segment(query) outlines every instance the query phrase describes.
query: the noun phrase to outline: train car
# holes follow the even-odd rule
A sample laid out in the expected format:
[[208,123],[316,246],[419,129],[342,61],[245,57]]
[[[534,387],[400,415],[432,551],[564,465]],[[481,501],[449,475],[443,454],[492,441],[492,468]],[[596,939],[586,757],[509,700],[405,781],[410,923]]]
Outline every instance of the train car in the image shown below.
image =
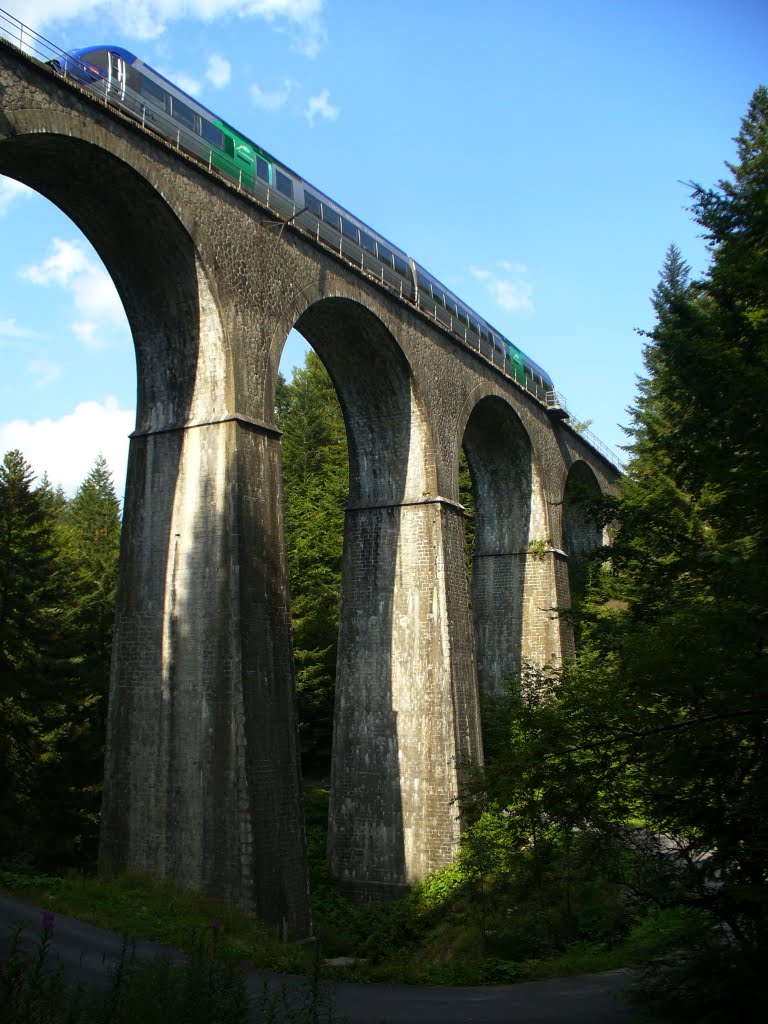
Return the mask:
[[417,288],[416,304],[425,312],[449,329],[455,335],[463,338],[465,344],[475,349],[542,400],[546,401],[547,394],[554,391],[554,385],[549,375],[512,343],[466,305],[454,294],[423,268],[411,261]]
[[546,372],[405,253],[338,204],[130,52],[121,47],[107,44],[76,49],[49,63],[53,70],[74,79],[203,162],[258,198],[272,210],[418,308],[466,346],[472,348],[548,406],[555,385]]
[[140,119],[142,123],[199,156],[204,154],[211,167],[221,171],[251,190],[259,180],[292,201],[294,189],[291,176],[278,172],[275,159],[239,133],[229,125],[127,50],[109,44],[72,50],[65,56],[50,63],[54,70],[70,77],[104,96],[106,100]]
[[104,45],[73,50],[59,60],[51,63],[54,69],[103,94],[106,100],[119,106],[183,148],[203,158],[213,170],[217,170],[277,208],[281,213],[406,299],[413,300],[415,288],[407,256],[400,250],[253,142],[124,48]]
[[400,297],[413,301],[415,294],[415,286],[410,263],[406,254],[376,233],[344,209],[307,183],[298,179],[303,192],[303,207],[296,216],[296,221],[310,230],[316,237],[338,252],[343,257],[377,278],[385,285],[398,293]]

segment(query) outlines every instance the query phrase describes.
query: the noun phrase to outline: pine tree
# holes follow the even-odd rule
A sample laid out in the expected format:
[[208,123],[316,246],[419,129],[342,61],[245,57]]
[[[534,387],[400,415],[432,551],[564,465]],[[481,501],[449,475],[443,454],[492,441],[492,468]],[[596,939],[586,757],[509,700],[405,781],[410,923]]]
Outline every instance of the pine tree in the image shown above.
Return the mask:
[[47,751],[46,734],[57,704],[59,686],[68,666],[67,649],[64,634],[64,604],[55,546],[56,517],[49,489],[33,487],[34,473],[19,451],[7,452],[0,467],[0,723],[0,852],[15,855],[27,849],[36,829],[34,795],[40,768]]
[[58,522],[59,559],[68,583],[67,635],[74,656],[61,694],[57,720],[50,725],[48,755],[42,764],[37,787],[37,801],[53,833],[45,853],[55,865],[91,866],[95,863],[103,763],[105,728],[120,541],[120,510],[111,473],[101,453],[72,500],[66,503]]
[[113,479],[105,458],[99,453],[92,469],[66,508],[63,525],[65,540],[68,544],[75,569],[79,625],[84,632],[84,656],[94,655],[102,666],[109,663],[114,613],[120,540],[120,508],[114,487]]
[[[768,454],[764,422],[768,391],[768,93],[762,86],[755,94],[737,140],[739,162],[730,167],[731,177],[710,191],[694,185],[694,214],[710,240],[711,266],[702,280],[692,281],[678,250],[670,248],[653,302],[657,320],[644,351],[647,373],[632,415],[630,461],[615,511],[620,526],[610,565],[591,592],[592,616],[565,701],[586,701],[576,715],[584,728],[580,740],[587,762],[599,751],[610,774],[591,764],[583,779],[596,804],[631,807],[652,833],[672,835],[686,846],[686,859],[670,863],[668,898],[704,908],[719,922],[709,953],[721,974],[719,994],[701,981],[702,1005],[722,1006],[741,992],[768,941],[768,615],[764,588],[768,567]],[[739,1004],[740,1020],[751,1020],[755,1004]],[[587,780],[601,779],[599,796]]]
[[[631,456],[618,498],[603,501],[605,519],[618,522],[618,533],[601,572],[593,572],[581,613],[580,646],[574,663],[566,668],[554,697],[512,712],[513,744],[485,774],[483,797],[513,810],[505,820],[547,822],[555,849],[567,849],[575,831],[606,840],[603,852],[627,846],[640,856],[641,868],[628,880],[641,902],[687,909],[698,923],[694,950],[665,963],[657,979],[643,978],[644,999],[654,998],[665,1019],[756,1022],[768,1013],[762,977],[768,933],[768,613],[765,584],[768,573],[768,452],[764,424],[768,393],[768,92],[762,87],[755,94],[737,140],[739,160],[714,190],[693,186],[694,215],[708,236],[712,261],[706,275],[695,281],[676,247],[669,249],[652,301],[657,322],[646,335],[645,367],[629,430]],[[538,839],[521,835],[535,849]]]
[[331,746],[344,517],[348,491],[348,459],[344,421],[334,387],[317,354],[308,352],[304,367],[295,370],[290,384],[280,379],[277,394],[279,422],[283,433],[283,466],[286,501],[286,524],[291,590],[301,747],[306,770],[324,772],[328,766]]

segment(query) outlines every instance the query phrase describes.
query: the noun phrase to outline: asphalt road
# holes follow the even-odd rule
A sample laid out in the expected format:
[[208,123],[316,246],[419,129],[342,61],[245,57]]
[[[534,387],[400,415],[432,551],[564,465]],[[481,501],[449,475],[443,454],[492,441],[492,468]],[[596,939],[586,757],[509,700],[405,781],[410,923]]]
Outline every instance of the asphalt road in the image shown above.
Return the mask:
[[[492,987],[451,987],[337,983],[328,983],[327,988],[339,1021],[348,1024],[631,1024],[639,1019],[621,1003],[619,996],[631,976],[624,970],[554,980]],[[51,951],[51,966],[62,968],[69,979],[103,985],[121,952],[123,940],[119,935],[58,914],[54,921]],[[27,935],[37,937],[41,930],[42,910],[0,893],[0,948],[4,951],[14,926],[22,925]],[[265,989],[271,992],[284,990],[290,1003],[300,1004],[307,982],[303,978],[253,970],[248,973],[248,989],[255,997]],[[162,953],[181,959],[180,954],[156,943],[136,939],[136,956],[148,958]]]

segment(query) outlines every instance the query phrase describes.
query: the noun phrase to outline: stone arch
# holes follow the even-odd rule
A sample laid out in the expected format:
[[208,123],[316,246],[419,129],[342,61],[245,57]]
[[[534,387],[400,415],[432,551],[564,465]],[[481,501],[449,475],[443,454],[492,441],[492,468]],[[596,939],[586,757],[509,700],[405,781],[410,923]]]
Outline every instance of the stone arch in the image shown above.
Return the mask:
[[399,503],[419,500],[424,492],[433,490],[434,470],[427,458],[429,447],[429,430],[407,360],[397,341],[383,322],[358,300],[338,296],[320,299],[309,306],[297,319],[295,327],[310,343],[326,367],[336,388],[347,428],[350,454],[350,507]]
[[[186,421],[193,411],[200,329],[220,329],[191,236],[175,212],[151,182],[104,146],[72,134],[36,130],[33,123],[27,133],[0,141],[0,172],[16,179],[43,195],[70,217],[94,247],[116,285],[132,330],[137,362],[137,427],[144,430],[159,422]],[[170,405],[166,383],[170,378],[177,382]]]
[[583,460],[576,460],[569,468],[563,491],[562,518],[563,548],[568,560],[568,588],[570,601],[578,597],[585,583],[584,562],[586,556],[603,546],[606,541],[604,529],[589,511],[589,498],[600,496],[601,488],[593,469]]
[[578,558],[602,546],[604,542],[604,532],[602,527],[590,513],[584,499],[588,500],[590,496],[598,497],[601,493],[600,484],[592,468],[585,461],[577,460],[569,468],[563,492],[563,547],[569,558]]
[[477,753],[479,730],[476,706],[464,697],[469,667],[456,658],[451,641],[453,615],[444,562],[453,555],[458,510],[455,504],[435,497],[432,433],[410,366],[397,339],[385,323],[359,300],[337,296],[317,300],[303,311],[294,325],[315,349],[335,384],[345,419],[350,457],[350,496],[345,521],[329,825],[329,859],[332,872],[350,895],[359,900],[388,896],[449,862],[457,848],[459,827],[448,794],[457,794],[457,763]]
[[[290,664],[290,637],[284,609],[284,564],[273,540],[277,509],[273,495],[275,430],[236,409],[231,353],[214,282],[195,242],[194,205],[166,165],[148,159],[143,149],[104,129],[98,111],[93,123],[54,103],[14,113],[10,136],[0,140],[0,171],[32,187],[58,205],[88,237],[116,283],[131,326],[137,361],[137,420],[129,457],[108,728],[100,854],[101,871],[139,869],[213,895],[278,924],[289,935],[306,935],[310,927]],[[69,105],[72,97],[46,78],[44,85]]]
[[472,479],[475,508],[475,536],[472,579],[472,603],[480,694],[490,696],[503,693],[508,679],[519,673],[525,661],[543,664],[560,654],[551,626],[551,603],[547,573],[552,554],[548,516],[532,441],[514,408],[500,396],[486,395],[478,400],[467,417],[462,440]]

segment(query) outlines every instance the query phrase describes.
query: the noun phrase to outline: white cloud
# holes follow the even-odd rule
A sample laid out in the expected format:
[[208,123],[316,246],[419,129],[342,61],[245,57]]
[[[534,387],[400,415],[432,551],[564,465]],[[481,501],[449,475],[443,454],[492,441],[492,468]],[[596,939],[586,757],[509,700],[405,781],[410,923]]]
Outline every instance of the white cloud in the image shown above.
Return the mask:
[[0,320],[0,337],[21,338],[30,338],[39,337],[38,332],[31,329],[19,326],[15,318]]
[[36,284],[47,285],[54,283],[65,287],[80,274],[87,270],[88,258],[83,248],[76,243],[54,238],[50,254],[42,263],[25,268],[19,272],[21,277]]
[[512,273],[522,274],[527,273],[527,267],[523,263],[503,260],[497,263],[498,267]]
[[332,105],[329,100],[330,93],[328,89],[324,89],[321,93],[309,99],[304,115],[310,124],[314,125],[316,118],[332,121],[337,119],[340,112],[339,108]]
[[35,378],[34,383],[36,388],[42,388],[58,378],[61,374],[61,366],[43,356],[28,362],[26,368],[28,373]]
[[251,99],[256,106],[268,112],[273,112],[285,106],[298,83],[286,78],[281,88],[276,90],[263,90],[257,83],[253,83],[250,88]]
[[491,273],[488,269],[477,268],[473,266],[470,266],[469,269],[470,274],[479,280],[486,281],[491,278]]
[[128,435],[134,429],[135,415],[133,410],[120,409],[117,400],[108,395],[103,402],[89,401],[78,404],[73,411],[56,420],[44,419],[36,421],[16,420],[0,424],[0,453],[19,448],[38,476],[47,473],[54,486],[61,485],[68,494],[73,494],[90,470],[99,452],[103,453],[113,474],[118,495],[123,495],[128,449]]
[[231,65],[229,61],[217,54],[210,54],[208,61],[208,67],[205,74],[206,80],[215,88],[222,88],[229,84],[231,77]]
[[19,199],[25,199],[37,194],[32,190],[25,185],[11,178],[0,176],[0,217],[4,216],[15,201]]
[[[172,70],[160,65],[156,65],[158,71],[165,77],[191,96],[199,96],[203,89],[204,82],[183,70]],[[204,75],[205,80],[217,88],[224,87],[231,79],[231,66],[227,60],[217,55],[211,55],[208,60],[208,65]]]
[[496,279],[488,282],[488,290],[496,302],[503,308],[513,312],[524,311],[531,312],[533,308],[532,295],[533,291],[531,283],[520,281],[508,281]]
[[470,266],[469,273],[478,280],[484,283],[488,292],[495,302],[504,309],[514,312],[532,312],[534,308],[532,299],[533,287],[528,281],[510,278],[513,274],[518,275],[526,273],[527,269],[522,263],[504,260],[497,263],[496,267],[505,273],[501,274],[487,269]]
[[40,263],[26,267],[19,272],[19,277],[43,287],[58,286],[70,291],[77,318],[70,326],[77,337],[89,348],[104,347],[110,334],[127,329],[125,313],[114,284],[104,268],[94,261],[81,243],[54,238],[48,256]]
[[200,80],[195,78],[183,71],[172,73],[162,72],[168,79],[189,95],[196,96],[200,93],[202,86]]
[[111,21],[127,36],[140,39],[151,39],[162,35],[169,23],[186,17],[209,22],[229,15],[244,18],[259,18],[282,30],[291,30],[298,33],[294,42],[295,48],[309,56],[315,55],[324,36],[320,18],[325,0],[135,0],[130,4],[118,3],[113,0],[26,0],[15,13],[19,19],[38,31],[77,17],[93,16],[102,28]]
[[78,340],[87,348],[94,350],[104,347],[105,343],[100,337],[98,333],[99,329],[98,324],[92,321],[75,321],[70,324],[71,330]]

